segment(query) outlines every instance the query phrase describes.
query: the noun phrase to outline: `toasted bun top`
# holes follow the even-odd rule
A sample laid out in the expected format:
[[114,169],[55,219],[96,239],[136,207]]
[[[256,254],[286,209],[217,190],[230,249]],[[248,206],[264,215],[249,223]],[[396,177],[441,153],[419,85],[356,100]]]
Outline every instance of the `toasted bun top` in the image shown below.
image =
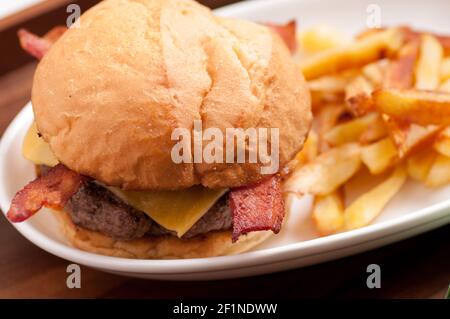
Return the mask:
[[213,188],[245,185],[261,179],[261,162],[228,164],[206,163],[174,163],[171,157],[172,148],[178,142],[170,138],[176,127],[192,130],[194,120],[202,120],[202,128],[217,128],[224,132],[226,128],[279,128],[279,163],[282,168],[301,148],[310,125],[311,118],[309,94],[304,80],[281,39],[267,28],[253,23],[213,16],[210,10],[190,0],[105,0],[81,16],[80,27],[69,29],[40,62],[35,75],[32,96],[33,108],[38,129],[59,160],[71,169],[94,178],[108,185],[131,189],[178,189],[200,184]]

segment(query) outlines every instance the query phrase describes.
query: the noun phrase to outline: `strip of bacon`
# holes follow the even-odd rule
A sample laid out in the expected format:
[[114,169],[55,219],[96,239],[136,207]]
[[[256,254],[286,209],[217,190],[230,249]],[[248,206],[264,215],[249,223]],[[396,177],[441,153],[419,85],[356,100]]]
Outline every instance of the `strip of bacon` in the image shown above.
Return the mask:
[[28,184],[16,194],[12,201],[10,208],[6,215],[11,222],[21,222],[32,216],[44,206],[56,209],[60,209],[64,207],[66,203],[78,190],[87,179],[87,178],[67,168],[63,164],[59,164],[52,168],[44,175],[39,176],[33,181]]
[[24,29],[20,29],[18,32],[18,35],[20,42],[21,47],[27,52],[39,60],[42,59],[45,54],[51,47],[51,43],[43,38],[39,37],[36,35]]
[[44,37],[40,37],[32,33],[25,29],[21,29],[18,31],[18,35],[21,47],[27,52],[39,60],[46,54],[51,47],[60,37],[67,29],[66,27],[62,26],[57,26],[50,30]]
[[280,231],[283,219],[285,214],[284,203],[281,190],[281,176],[275,175],[255,185],[245,187],[235,188],[230,191],[230,206],[233,217],[233,223],[232,242],[236,242],[241,235],[254,231],[271,230],[276,234]]
[[286,24],[282,25],[281,24],[265,23],[266,26],[270,28],[274,31],[279,34],[286,44],[291,52],[291,54],[295,52],[297,48],[296,31],[296,20],[292,20]]

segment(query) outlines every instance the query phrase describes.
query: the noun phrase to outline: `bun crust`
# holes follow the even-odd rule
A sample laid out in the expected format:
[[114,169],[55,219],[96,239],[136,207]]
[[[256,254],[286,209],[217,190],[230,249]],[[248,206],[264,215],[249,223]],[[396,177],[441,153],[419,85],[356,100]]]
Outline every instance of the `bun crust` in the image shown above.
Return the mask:
[[186,128],[192,131],[194,120],[202,120],[203,129],[214,127],[224,132],[226,128],[279,128],[279,142],[280,168],[293,158],[302,146],[311,122],[310,97],[304,80],[281,39],[267,28],[253,23],[213,16],[210,10],[190,0],[106,0],[92,8],[81,17],[80,27],[68,30],[41,61],[36,71],[32,93],[33,108],[38,128],[60,162],[75,171],[92,177],[108,185],[137,190],[166,189],[182,189],[199,183],[211,188],[242,186],[261,179],[261,163],[224,164],[188,163],[175,164],[171,158],[171,149],[177,142],[170,139],[174,128]]
[[73,246],[82,250],[98,254],[125,258],[148,259],[165,259],[198,258],[237,254],[248,250],[259,244],[271,236],[272,232],[268,231],[260,232],[254,232],[241,237],[234,245],[231,241],[231,231],[221,231],[211,232],[204,235],[184,240],[171,236],[165,236],[149,238],[144,238],[127,241],[123,241],[115,240],[102,234],[84,229],[74,225],[67,213],[62,211],[53,211],[60,223],[63,233]]

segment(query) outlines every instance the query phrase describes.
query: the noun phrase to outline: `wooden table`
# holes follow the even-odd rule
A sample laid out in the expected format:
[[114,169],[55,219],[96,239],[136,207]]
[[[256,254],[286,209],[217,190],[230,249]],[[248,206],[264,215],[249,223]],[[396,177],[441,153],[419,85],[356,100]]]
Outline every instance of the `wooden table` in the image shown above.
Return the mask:
[[[234,280],[199,282],[168,282],[132,279],[113,275],[82,267],[82,289],[68,289],[66,285],[66,268],[69,262],[51,255],[36,247],[21,236],[2,215],[0,219],[0,298],[10,297],[29,298],[78,298],[137,298],[211,298],[215,297],[258,298],[284,297],[289,298],[413,298],[442,298],[450,282],[450,225],[445,226],[431,232],[382,248],[354,256],[323,264],[296,270],[261,276]],[[15,115],[29,100],[35,62],[23,63],[28,57],[24,56],[14,60],[12,64],[17,66],[7,72],[0,73],[0,135]],[[382,271],[382,289],[367,289],[366,284],[366,266],[373,263],[380,264]],[[18,25],[36,25],[35,18],[29,18],[25,22],[19,19]],[[10,28],[5,31],[0,29],[0,39],[5,33],[12,32]],[[208,1],[212,6],[226,1]],[[1,43],[4,51],[12,42],[7,45]],[[19,53],[7,55],[13,58]]]

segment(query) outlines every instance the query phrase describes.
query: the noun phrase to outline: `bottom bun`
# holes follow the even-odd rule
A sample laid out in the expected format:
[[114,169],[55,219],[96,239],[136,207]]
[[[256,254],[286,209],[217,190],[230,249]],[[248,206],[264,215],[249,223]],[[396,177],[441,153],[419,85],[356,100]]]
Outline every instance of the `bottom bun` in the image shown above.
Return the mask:
[[117,257],[143,259],[165,259],[198,258],[237,254],[249,250],[267,239],[272,235],[272,231],[262,231],[250,233],[242,237],[235,243],[231,243],[231,231],[215,231],[188,239],[182,239],[172,236],[165,236],[141,238],[128,241],[116,240],[100,233],[81,228],[75,225],[66,212],[53,210],[62,227],[63,232],[73,246],[82,250],[98,254]]

